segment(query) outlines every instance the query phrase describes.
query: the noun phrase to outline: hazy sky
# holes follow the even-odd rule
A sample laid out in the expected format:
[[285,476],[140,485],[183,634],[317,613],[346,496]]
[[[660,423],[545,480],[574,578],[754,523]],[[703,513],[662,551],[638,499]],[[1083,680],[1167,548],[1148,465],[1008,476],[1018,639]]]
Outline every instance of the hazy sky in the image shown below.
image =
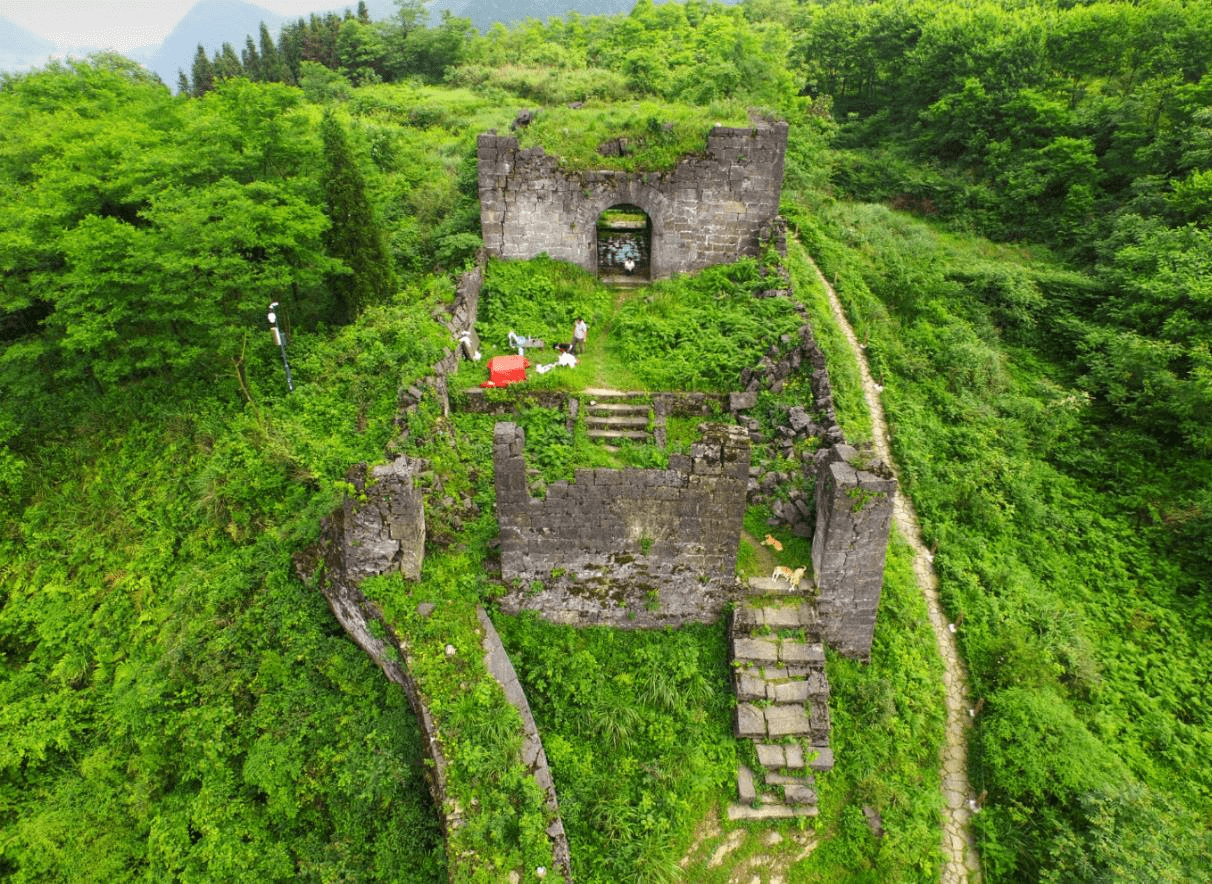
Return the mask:
[[[0,15],[43,37],[54,41],[65,47],[89,46],[125,51],[150,44],[159,44],[198,0],[57,0],[0,0]],[[248,0],[255,5],[284,15],[297,16],[316,10],[342,5],[324,0]]]

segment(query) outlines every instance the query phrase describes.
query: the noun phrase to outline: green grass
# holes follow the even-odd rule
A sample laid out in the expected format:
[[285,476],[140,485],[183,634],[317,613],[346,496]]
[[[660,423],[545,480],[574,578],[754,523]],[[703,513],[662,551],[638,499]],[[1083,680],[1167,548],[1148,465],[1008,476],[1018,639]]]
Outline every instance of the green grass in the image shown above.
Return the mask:
[[[1107,494],[1089,474],[1118,436],[1103,429],[1089,399],[1066,385],[1064,363],[1047,358],[1047,337],[994,323],[991,304],[971,290],[982,283],[980,243],[966,251],[961,240],[877,207],[836,206],[826,217],[821,259],[860,334],[866,337],[873,371],[885,381],[884,402],[903,482],[902,493],[912,494],[927,543],[935,548],[942,599],[952,618],[965,617],[959,640],[970,669],[973,695],[986,701],[973,738],[971,780],[990,800],[977,822],[988,873],[995,879],[1037,877],[1048,869],[1119,868],[1120,845],[1135,844],[1138,855],[1127,868],[1152,868],[1179,881],[1207,860],[1206,828],[1196,821],[1207,814],[1212,786],[1200,760],[1212,747],[1201,674],[1210,666],[1207,606],[1175,593],[1178,571],[1120,499],[1134,493],[1128,462],[1121,462],[1122,481]],[[1055,278],[1056,269],[1024,261],[1015,271],[1026,280]],[[1002,334],[1035,344],[1031,350],[1007,345]]]
[[[611,169],[626,171],[660,171],[674,168],[681,158],[705,151],[708,132],[716,125],[743,127],[750,125],[746,106],[740,102],[718,102],[705,107],[642,100],[622,103],[587,102],[582,108],[552,107],[543,109],[529,126],[519,132],[519,145],[523,148],[540,146],[550,155],[558,157],[563,168],[578,170]],[[626,138],[628,150],[625,156],[606,157],[598,153],[598,147],[608,140]]]
[[623,880],[679,880],[677,861],[688,844],[696,823],[735,779],[737,742],[731,737],[732,698],[727,688],[726,646],[723,623],[654,632],[553,626],[530,615],[499,618],[498,626],[538,721],[559,796],[578,881],[611,883]]

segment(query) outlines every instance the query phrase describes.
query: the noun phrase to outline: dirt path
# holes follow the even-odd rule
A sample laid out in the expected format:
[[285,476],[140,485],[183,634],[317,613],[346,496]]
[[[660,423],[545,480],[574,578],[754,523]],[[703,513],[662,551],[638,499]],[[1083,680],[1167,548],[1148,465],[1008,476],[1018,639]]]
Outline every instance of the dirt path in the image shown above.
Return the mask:
[[[914,550],[914,570],[927,604],[930,619],[945,666],[946,710],[946,737],[941,760],[945,804],[943,837],[944,865],[941,879],[944,884],[964,884],[981,880],[979,858],[970,826],[971,812],[968,802],[972,794],[966,771],[966,732],[970,725],[966,669],[959,654],[954,635],[942,609],[937,589],[937,579],[932,566],[933,555],[925,548],[913,504],[903,492],[897,495],[894,511],[894,522]],[[877,385],[871,375],[862,349],[847,319],[834,289],[814,264],[818,276],[827,291],[832,311],[850,345],[860,369],[865,400],[872,417],[875,451],[896,474],[897,468],[892,458],[888,430]]]

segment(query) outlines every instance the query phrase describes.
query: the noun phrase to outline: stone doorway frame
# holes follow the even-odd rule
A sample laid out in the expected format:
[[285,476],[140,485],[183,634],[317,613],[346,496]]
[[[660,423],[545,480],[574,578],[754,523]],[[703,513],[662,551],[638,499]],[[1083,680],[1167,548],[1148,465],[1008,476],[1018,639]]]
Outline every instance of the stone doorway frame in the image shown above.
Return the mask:
[[[632,203],[621,202],[610,205],[600,211],[594,223],[594,235],[593,252],[597,276],[605,282],[634,283],[646,283],[652,280],[653,256],[656,248],[655,237],[655,227],[651,214],[641,207]],[[645,241],[641,251],[642,260],[638,262],[633,273],[627,273],[621,265],[603,267],[601,263],[601,233],[603,229],[619,231],[635,231],[637,236]],[[628,214],[639,214],[644,216],[643,224],[621,221],[603,226],[603,219],[609,212],[617,211]]]

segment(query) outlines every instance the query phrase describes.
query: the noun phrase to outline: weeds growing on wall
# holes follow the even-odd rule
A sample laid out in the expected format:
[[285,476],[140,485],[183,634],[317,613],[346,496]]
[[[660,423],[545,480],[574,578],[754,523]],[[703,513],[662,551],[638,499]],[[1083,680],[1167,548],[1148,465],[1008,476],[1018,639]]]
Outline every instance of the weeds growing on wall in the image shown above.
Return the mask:
[[[446,770],[449,805],[463,820],[462,826],[447,832],[447,852],[459,880],[490,883],[502,880],[513,870],[550,867],[552,852],[545,830],[552,820],[544,795],[522,760],[523,731],[521,718],[484,665],[483,631],[476,616],[486,582],[478,559],[465,553],[454,552],[427,557],[421,582],[411,583],[400,578],[373,578],[362,585],[368,597],[378,601],[393,630],[405,643],[409,669],[439,727],[439,745],[448,765]],[[434,605],[431,613],[423,614],[421,604]]]
[[[720,102],[702,106],[671,104],[649,100],[624,104],[588,105],[582,108],[550,107],[540,112],[532,123],[519,133],[519,147],[541,146],[550,155],[557,157],[565,169],[614,169],[629,172],[671,170],[682,157],[705,152],[708,131],[717,124],[743,127],[749,125],[747,109],[743,102]],[[616,139],[626,144],[623,155],[603,156],[598,147]]]

